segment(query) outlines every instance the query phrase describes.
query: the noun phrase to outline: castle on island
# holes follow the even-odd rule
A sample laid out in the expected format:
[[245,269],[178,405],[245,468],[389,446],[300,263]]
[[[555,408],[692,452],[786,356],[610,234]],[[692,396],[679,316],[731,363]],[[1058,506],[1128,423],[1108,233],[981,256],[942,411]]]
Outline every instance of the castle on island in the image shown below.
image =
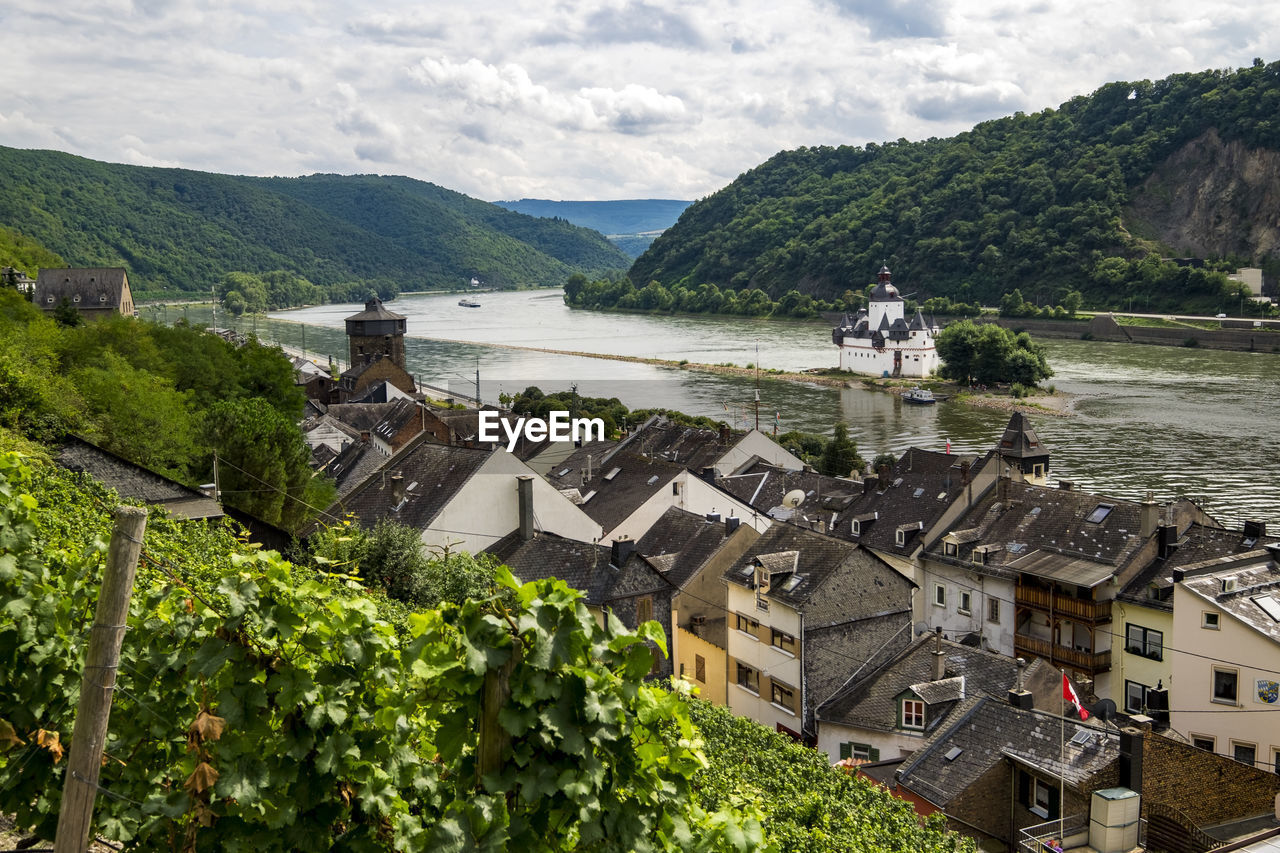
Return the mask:
[[919,310],[908,323],[904,315],[904,302],[897,289],[891,282],[891,274],[886,265],[881,267],[877,284],[870,296],[868,309],[861,309],[854,315],[846,313],[832,334],[833,343],[839,348],[839,369],[863,375],[924,378],[936,372],[940,365],[934,339],[939,329],[933,321],[927,322]]

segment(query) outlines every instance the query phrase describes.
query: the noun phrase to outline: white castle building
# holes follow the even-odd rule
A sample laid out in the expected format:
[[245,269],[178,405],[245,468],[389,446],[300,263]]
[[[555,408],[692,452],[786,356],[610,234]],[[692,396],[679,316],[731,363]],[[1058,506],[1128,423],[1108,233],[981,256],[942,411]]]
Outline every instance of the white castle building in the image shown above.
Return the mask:
[[878,274],[879,280],[870,297],[868,310],[859,310],[856,315],[845,314],[840,324],[832,333],[833,342],[839,347],[839,369],[864,375],[923,378],[935,373],[940,363],[933,339],[939,328],[932,322],[927,323],[919,310],[910,322],[904,318],[904,301],[892,283],[890,270],[885,265]]

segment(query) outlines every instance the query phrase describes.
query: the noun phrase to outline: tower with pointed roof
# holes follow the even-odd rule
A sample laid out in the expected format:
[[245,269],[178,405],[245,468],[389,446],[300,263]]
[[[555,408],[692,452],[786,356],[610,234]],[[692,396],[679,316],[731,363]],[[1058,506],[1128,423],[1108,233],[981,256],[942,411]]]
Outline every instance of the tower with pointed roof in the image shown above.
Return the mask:
[[915,378],[925,378],[936,372],[940,364],[933,338],[938,330],[935,323],[926,320],[919,310],[908,322],[904,313],[904,301],[892,280],[892,275],[887,266],[882,266],[876,284],[871,293],[868,310],[861,310],[855,315],[845,314],[840,325],[833,330],[833,342],[840,349],[839,360],[840,369],[864,375]]
[[997,453],[1004,462],[1021,472],[1026,481],[1038,486],[1047,486],[1048,480],[1050,454],[1023,413],[1015,412],[1011,417],[997,446]]
[[389,359],[403,370],[405,366],[405,354],[404,337],[406,329],[406,318],[385,308],[376,296],[366,302],[363,311],[345,318],[346,334],[349,340],[350,363],[352,368],[368,364],[383,358]]

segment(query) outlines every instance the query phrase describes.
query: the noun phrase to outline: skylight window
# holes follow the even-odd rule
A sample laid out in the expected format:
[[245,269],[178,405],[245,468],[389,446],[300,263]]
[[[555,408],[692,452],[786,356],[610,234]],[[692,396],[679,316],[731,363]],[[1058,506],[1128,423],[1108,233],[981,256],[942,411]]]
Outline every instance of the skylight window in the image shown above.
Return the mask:
[[1076,746],[1084,746],[1094,734],[1087,730],[1082,729],[1076,732],[1070,740],[1070,743]]
[[944,756],[945,760],[949,761],[954,761],[963,751],[960,747],[952,747]]
[[919,498],[923,495],[925,490],[922,488],[916,488],[913,493],[913,498]]
[[592,499],[596,494],[596,490],[590,490],[586,495],[582,497],[582,503],[586,503]]
[[783,588],[785,592],[790,592],[795,590],[804,580],[804,576],[798,575],[793,575],[786,583]]
[[621,467],[615,467],[606,474],[603,479],[606,481],[610,481],[615,477],[621,472]]
[[1280,622],[1280,602],[1272,595],[1264,595],[1253,598],[1253,601],[1275,621]]
[[659,475],[653,475],[648,479],[647,484],[650,485],[657,483],[659,479]]
[[570,472],[570,468],[566,467],[557,472],[556,477],[562,477],[566,475]]
[[1099,503],[1085,519],[1087,523],[1099,524],[1106,519],[1114,508],[1114,505],[1105,503]]

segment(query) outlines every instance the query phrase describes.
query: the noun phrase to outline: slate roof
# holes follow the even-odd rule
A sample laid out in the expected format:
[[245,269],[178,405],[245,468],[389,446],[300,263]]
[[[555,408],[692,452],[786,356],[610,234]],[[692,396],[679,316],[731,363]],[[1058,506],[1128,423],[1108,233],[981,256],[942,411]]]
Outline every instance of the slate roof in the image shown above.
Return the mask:
[[[1193,577],[1186,577],[1182,582],[1185,589],[1210,602],[1253,630],[1275,642],[1280,643],[1280,566],[1276,561],[1276,554],[1261,549],[1257,554],[1258,562],[1243,568],[1236,568]],[[1236,587],[1231,591],[1223,591],[1223,579],[1232,579]]]
[[671,506],[636,543],[636,551],[646,559],[675,587],[682,588],[693,578],[707,561],[722,548],[728,538],[725,522],[708,521],[705,517]]
[[580,508],[607,532],[613,530],[651,497],[664,488],[669,489],[671,481],[684,471],[683,466],[624,453],[614,453],[604,467],[592,469],[592,478],[579,488],[583,498]]
[[[935,544],[928,555],[934,560],[970,564],[972,553],[977,547],[987,549],[986,563],[981,570],[1029,571],[1054,578],[1058,573],[1096,583],[1125,567],[1147,540],[1140,536],[1140,505],[1135,502],[1101,497],[1082,491],[1058,489],[1007,481],[1007,495],[1001,500],[1000,488],[993,489],[954,525],[959,531],[979,531],[968,543],[962,543],[955,558],[943,555],[941,542]],[[1087,520],[1096,511],[1103,514],[1099,521]]]
[[1022,459],[1031,459],[1049,456],[1049,451],[1039,439],[1027,418],[1021,412],[1014,412],[997,446],[1000,456]]
[[[817,628],[910,608],[910,590],[914,585],[869,551],[847,542],[788,524],[774,524],[722,575],[727,582],[751,588],[757,562],[794,564],[794,572],[772,578],[769,598],[806,613],[806,628]],[[796,551],[794,562],[787,562],[780,555]]]
[[[426,529],[441,511],[490,457],[490,451],[423,442],[420,436],[387,461],[386,465],[367,478],[323,513],[322,520],[337,521],[349,513],[354,514],[363,527],[372,527],[380,519],[389,518],[416,529]],[[399,473],[406,489],[404,502],[400,505],[394,500],[392,475]]]
[[[966,488],[962,467],[968,463],[970,481],[989,460],[990,454],[984,458],[909,448],[892,468],[885,482],[853,501],[829,529],[836,535],[884,552],[909,555],[922,545],[921,534],[930,529]],[[878,517],[870,523],[862,523],[859,537],[852,536],[852,522],[855,517],[864,518],[873,512]],[[904,544],[897,545],[897,529],[904,526]]]
[[352,403],[332,404],[327,407],[327,414],[333,418],[355,429],[357,434],[362,431],[371,431],[395,409],[400,401],[394,401],[387,403]]
[[356,441],[342,450],[322,471],[335,482],[340,500],[344,498],[367,478],[389,461],[371,443]]
[[[811,527],[819,521],[826,523],[830,531],[836,520],[863,492],[863,483],[823,475],[812,471],[794,471],[772,465],[756,457],[733,473],[716,479],[716,486],[767,515]],[[794,512],[784,512],[783,499],[788,493],[797,490],[804,492],[804,498]]]
[[387,309],[379,299],[375,297],[366,302],[364,310],[344,318],[346,322],[359,322],[389,320],[402,320],[406,319],[405,315],[400,315]]
[[892,612],[886,612],[863,617],[853,622],[810,628],[806,619],[803,662],[806,695],[805,726],[807,731],[813,732],[815,710],[837,693],[859,672],[876,670],[904,649],[910,641],[911,614],[908,607]]
[[55,307],[64,297],[72,302],[77,295],[81,298],[77,306],[85,309],[102,308],[119,309],[127,279],[126,269],[121,268],[44,268],[38,272],[33,301],[38,307],[45,308]]
[[[507,432],[501,425],[497,426],[498,442],[479,442],[480,415],[482,411],[498,413],[500,422],[506,422],[514,429],[520,416],[487,405],[479,409],[433,409],[433,414],[448,426],[457,441],[475,442],[480,446],[495,448],[506,448],[508,441]],[[522,432],[517,442],[514,454],[523,461],[535,456],[548,446],[551,442],[545,439],[541,441],[529,441]]]
[[501,538],[486,550],[512,569],[513,574],[523,582],[553,577],[563,580],[570,586],[583,591],[589,604],[602,607],[619,598],[650,593],[669,593],[673,588],[664,578],[641,560],[628,559],[622,568],[610,566],[610,547],[579,542],[548,533],[540,533],[528,540],[521,540],[518,531]]
[[619,445],[618,441],[606,440],[589,442],[578,448],[548,471],[546,479],[559,489],[578,488],[583,486],[589,457],[591,461],[591,471],[594,476],[598,471],[601,461]]
[[[948,683],[931,681],[934,651],[939,641],[927,633],[882,667],[854,681],[817,709],[817,718],[825,722],[872,730],[891,731],[898,727],[897,697],[906,689],[912,689],[926,702],[946,702],[984,695],[1001,698],[1017,683],[1017,664],[1014,658],[944,639],[939,643],[946,654],[944,673],[951,682],[962,676],[964,680],[963,690],[954,682],[944,690],[936,690],[932,685]],[[1040,669],[1049,666],[1037,658],[1028,666],[1025,674],[1028,679],[1037,678]],[[929,714],[929,731],[942,722],[942,715]]]
[[1197,523],[1189,526],[1178,540],[1172,553],[1165,559],[1155,559],[1131,579],[1117,595],[1118,599],[1158,609],[1172,611],[1172,570],[1210,560],[1244,554],[1265,545],[1280,542],[1280,538],[1264,535],[1256,538],[1246,537],[1242,531],[1205,526]]
[[[1065,721],[1065,763],[1062,758],[1063,718],[1037,711],[1023,711],[999,699],[972,695],[957,704],[948,719],[901,765],[896,775],[900,784],[943,808],[1004,759],[1054,778],[1061,778],[1077,789],[1119,759],[1119,734],[1069,719]],[[1081,730],[1089,734],[1082,745],[1070,741]]]
[[391,408],[373,430],[373,434],[385,441],[391,441],[399,431],[415,420],[420,421],[422,416],[419,405],[415,401],[407,399],[399,399],[390,404]]
[[83,473],[113,490],[123,498],[140,500],[148,504],[162,507],[175,517],[191,519],[217,518],[225,514],[218,502],[202,493],[126,460],[93,444],[70,435],[56,455],[58,465],[70,471]]
[[742,439],[746,433],[727,429],[720,431],[679,425],[659,416],[654,416],[620,444],[617,452],[630,453],[677,464],[695,473],[713,465]]

